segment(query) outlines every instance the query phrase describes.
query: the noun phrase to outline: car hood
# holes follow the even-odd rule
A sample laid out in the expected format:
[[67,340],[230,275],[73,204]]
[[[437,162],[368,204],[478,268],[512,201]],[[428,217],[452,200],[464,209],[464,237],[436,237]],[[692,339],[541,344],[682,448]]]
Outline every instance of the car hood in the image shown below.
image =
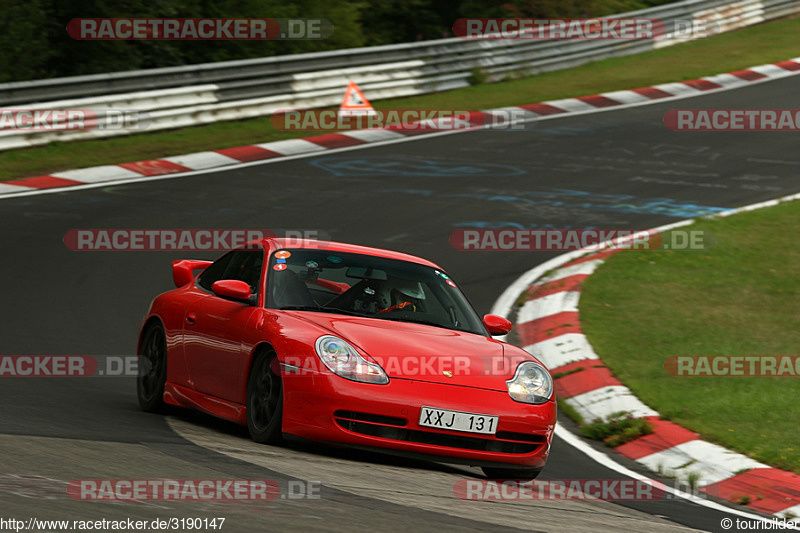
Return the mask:
[[507,391],[505,381],[512,377],[516,366],[506,357],[503,343],[485,336],[415,323],[327,314],[303,312],[302,318],[319,326],[350,343],[368,355],[384,369],[390,378],[411,380]]

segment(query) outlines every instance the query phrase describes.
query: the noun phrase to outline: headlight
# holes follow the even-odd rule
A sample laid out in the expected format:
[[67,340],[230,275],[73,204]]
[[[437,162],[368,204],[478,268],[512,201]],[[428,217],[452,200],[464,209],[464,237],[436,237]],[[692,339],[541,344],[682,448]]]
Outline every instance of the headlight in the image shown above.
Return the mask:
[[315,348],[317,354],[325,366],[334,373],[341,377],[355,381],[379,384],[385,384],[389,382],[388,376],[380,366],[365,359],[347,342],[337,337],[330,335],[326,335],[317,339]]
[[537,363],[529,361],[521,363],[517,368],[514,378],[506,382],[509,394],[515,401],[533,404],[540,404],[546,402],[551,398],[553,391],[553,382],[549,373],[544,367]]

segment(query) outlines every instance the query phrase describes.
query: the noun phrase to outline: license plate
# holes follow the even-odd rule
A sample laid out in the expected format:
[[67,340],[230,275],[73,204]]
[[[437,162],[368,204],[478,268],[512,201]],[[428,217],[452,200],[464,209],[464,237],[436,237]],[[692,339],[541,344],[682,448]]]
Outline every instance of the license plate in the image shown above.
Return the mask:
[[469,413],[427,407],[423,406],[420,413],[419,424],[422,426],[466,432],[486,434],[495,434],[497,429],[498,417],[494,416]]

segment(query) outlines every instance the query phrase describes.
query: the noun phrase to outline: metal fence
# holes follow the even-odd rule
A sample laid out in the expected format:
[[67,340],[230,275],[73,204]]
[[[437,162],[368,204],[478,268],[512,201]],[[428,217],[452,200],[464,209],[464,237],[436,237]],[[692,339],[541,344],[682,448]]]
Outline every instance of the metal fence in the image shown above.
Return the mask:
[[[800,0],[686,0],[677,3],[616,15],[612,18],[655,18],[663,21],[667,30],[665,36],[651,40],[471,40],[456,38],[383,46],[114,73],[0,84],[0,106],[17,108],[90,109],[98,112],[129,109],[148,113],[149,121],[146,129],[94,129],[70,131],[24,131],[0,130],[0,150],[39,145],[55,141],[68,141],[174,128],[269,115],[281,109],[301,109],[339,105],[348,82],[356,81],[370,100],[409,96],[466,87],[476,80],[492,82],[566,68],[602,59],[640,53],[800,13]],[[689,35],[681,31],[688,24],[693,28]]]

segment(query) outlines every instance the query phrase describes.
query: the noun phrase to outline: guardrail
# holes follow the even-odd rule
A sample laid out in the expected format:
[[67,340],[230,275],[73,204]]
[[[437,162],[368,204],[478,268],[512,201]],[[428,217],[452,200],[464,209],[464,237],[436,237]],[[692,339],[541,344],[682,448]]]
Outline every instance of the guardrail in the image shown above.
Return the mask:
[[470,40],[454,38],[393,45],[125,72],[0,84],[0,106],[20,108],[90,109],[96,111],[134,109],[150,115],[147,130],[97,129],[66,131],[26,131],[0,130],[0,150],[28,147],[53,142],[121,135],[269,115],[278,110],[335,106],[340,103],[346,85],[351,81],[357,82],[370,100],[401,97],[466,87],[475,73],[492,82],[566,68],[601,59],[639,53],[704,37],[700,35],[675,35],[680,22],[690,22],[696,30],[702,24],[724,32],[800,13],[800,0],[686,0],[676,3],[617,15],[608,18],[655,18],[664,21],[667,34],[655,40],[625,41],[570,40],[554,41],[530,40]]

